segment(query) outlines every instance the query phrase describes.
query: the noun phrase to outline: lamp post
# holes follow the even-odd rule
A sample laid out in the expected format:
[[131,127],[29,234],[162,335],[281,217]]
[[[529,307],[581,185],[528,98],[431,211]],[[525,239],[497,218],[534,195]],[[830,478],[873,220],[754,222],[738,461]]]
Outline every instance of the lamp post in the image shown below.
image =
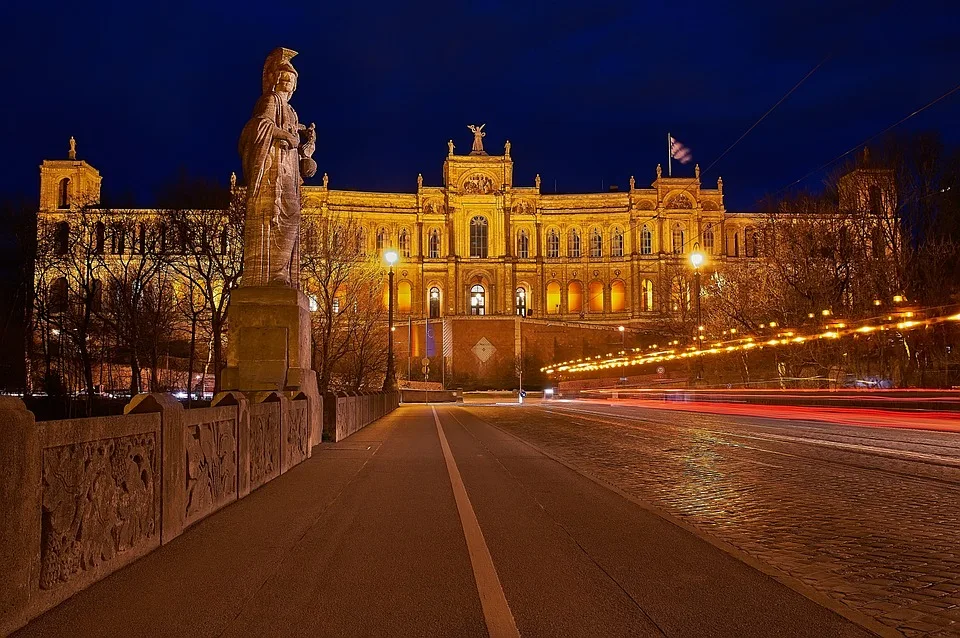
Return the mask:
[[621,343],[622,349],[625,345],[625,327],[621,325],[621,326],[618,327],[618,331],[620,332],[621,336]]
[[388,283],[388,347],[386,373],[383,388],[384,392],[391,392],[396,391],[397,385],[394,362],[393,331],[393,318],[394,310],[393,287],[394,274],[393,267],[400,257],[395,250],[389,250],[384,253],[384,259],[389,266]]
[[696,332],[695,334],[697,355],[697,364],[696,381],[702,380],[703,372],[701,346],[702,348],[702,331],[701,300],[700,267],[704,262],[704,256],[699,249],[699,243],[695,243],[693,251],[690,255],[690,261],[694,268],[695,281],[696,311]]

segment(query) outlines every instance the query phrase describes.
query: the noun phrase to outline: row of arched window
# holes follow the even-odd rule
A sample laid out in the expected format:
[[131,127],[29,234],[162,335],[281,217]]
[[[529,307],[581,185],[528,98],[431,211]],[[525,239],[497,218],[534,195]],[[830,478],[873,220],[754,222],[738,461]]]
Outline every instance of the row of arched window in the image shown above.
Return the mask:
[[[143,223],[127,223],[121,222],[107,223],[98,220],[89,230],[88,245],[90,252],[97,255],[110,254],[114,255],[160,253],[185,254],[188,247],[202,254],[207,254],[212,250],[219,254],[226,254],[230,248],[230,229],[225,227],[220,230],[219,237],[212,237],[205,233],[192,234],[189,228],[180,223],[171,225],[161,223],[154,226]],[[65,255],[71,248],[71,226],[68,221],[56,222],[53,233],[54,254]]]

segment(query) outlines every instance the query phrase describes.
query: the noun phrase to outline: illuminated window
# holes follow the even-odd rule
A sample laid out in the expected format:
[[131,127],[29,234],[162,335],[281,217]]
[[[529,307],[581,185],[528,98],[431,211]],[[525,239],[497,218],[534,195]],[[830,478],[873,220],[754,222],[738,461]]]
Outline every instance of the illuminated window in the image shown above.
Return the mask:
[[654,310],[653,300],[653,281],[646,279],[641,281],[640,291],[641,311],[649,312]]
[[640,246],[641,250],[641,254],[646,255],[652,254],[652,234],[648,227],[644,225],[641,230]]
[[591,230],[590,239],[590,258],[598,258],[602,257],[603,247],[603,242],[602,235],[599,229],[595,228]]
[[433,229],[430,233],[428,241],[428,256],[435,259],[440,257],[440,237],[439,230]]
[[546,292],[546,312],[549,314],[560,314],[561,296],[561,287],[560,283],[556,281],[552,281],[547,285]]
[[616,280],[611,283],[610,292],[611,312],[625,312],[626,304],[625,283],[620,280]]
[[403,257],[410,257],[411,253],[411,244],[410,235],[407,229],[401,229],[399,236],[399,249]]
[[684,230],[680,225],[676,225],[673,230],[672,235],[672,252],[675,254],[681,254],[684,250]]
[[529,236],[526,230],[520,230],[517,237],[517,257],[525,259],[529,257]]
[[547,258],[555,258],[559,257],[560,237],[558,231],[555,229],[549,229],[547,236]]
[[340,299],[335,297],[332,301],[332,310],[333,314],[338,314],[340,311]]
[[429,309],[429,318],[440,318],[440,288],[435,286],[430,288],[428,301]]
[[470,297],[470,315],[485,315],[485,295],[484,286],[477,284],[471,288]]
[[364,229],[360,227],[356,229],[355,237],[356,251],[357,256],[366,256],[366,238]]
[[527,294],[526,289],[522,287],[518,287],[516,290],[516,313],[521,316],[525,317],[527,314]]
[[412,300],[412,286],[410,282],[406,281],[402,281],[397,284],[397,303],[396,308],[397,312],[406,314],[411,312]]
[[745,230],[745,257],[756,257],[758,253],[758,234],[755,229],[751,227],[747,227]]
[[705,229],[703,233],[703,248],[708,254],[712,254],[714,249],[714,235],[712,227],[708,225]]
[[568,257],[575,258],[580,258],[581,254],[581,238],[578,229],[572,229],[568,237]]
[[567,298],[568,302],[568,312],[575,313],[583,313],[583,287],[581,282],[577,281],[573,281],[568,284]]
[[470,225],[470,256],[473,258],[487,258],[488,253],[487,246],[487,221],[485,217],[479,216],[471,218]]
[[623,231],[619,228],[615,228],[611,237],[611,256],[616,257],[622,257],[624,253],[624,236]]
[[377,231],[376,240],[376,250],[378,255],[382,253],[385,249],[387,244],[387,233],[385,228],[381,228]]
[[604,286],[602,282],[598,280],[593,280],[588,287],[588,308],[591,313],[601,313],[604,309]]
[[316,312],[319,308],[319,303],[314,295],[308,295],[309,307],[310,312]]

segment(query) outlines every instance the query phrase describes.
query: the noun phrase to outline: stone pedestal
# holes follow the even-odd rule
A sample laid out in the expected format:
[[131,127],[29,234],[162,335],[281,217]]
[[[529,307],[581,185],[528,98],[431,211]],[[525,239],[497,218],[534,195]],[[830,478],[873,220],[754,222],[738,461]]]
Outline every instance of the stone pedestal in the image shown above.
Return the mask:
[[301,393],[310,400],[310,427],[313,445],[319,443],[322,424],[322,403],[318,390],[316,373],[311,367],[312,344],[309,299],[298,290],[281,286],[249,286],[232,290],[228,312],[228,332],[227,365],[222,374],[222,391],[238,390],[247,393],[270,391],[281,391],[291,398]]

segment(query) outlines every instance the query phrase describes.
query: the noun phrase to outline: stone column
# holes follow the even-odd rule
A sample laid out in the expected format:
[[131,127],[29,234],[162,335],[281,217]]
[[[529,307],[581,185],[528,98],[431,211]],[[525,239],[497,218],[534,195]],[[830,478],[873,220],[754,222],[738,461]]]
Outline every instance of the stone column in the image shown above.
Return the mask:
[[0,473],[0,568],[2,572],[0,579],[0,635],[6,635],[24,624],[33,583],[39,576],[34,565],[39,564],[41,527],[41,458],[38,431],[33,413],[28,410],[22,400],[12,397],[0,397],[0,463],[3,469]]

